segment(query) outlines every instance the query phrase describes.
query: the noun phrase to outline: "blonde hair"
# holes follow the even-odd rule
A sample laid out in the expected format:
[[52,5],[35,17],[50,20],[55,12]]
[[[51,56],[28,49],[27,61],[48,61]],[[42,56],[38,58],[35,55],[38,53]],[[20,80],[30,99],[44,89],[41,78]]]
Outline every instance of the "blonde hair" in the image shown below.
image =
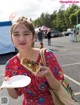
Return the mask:
[[10,30],[11,36],[12,34],[17,26],[19,25],[17,24],[24,24],[26,27],[27,28],[32,32],[33,36],[35,35],[35,30],[33,25],[32,22],[23,16],[19,18],[16,22],[12,24],[12,26]]

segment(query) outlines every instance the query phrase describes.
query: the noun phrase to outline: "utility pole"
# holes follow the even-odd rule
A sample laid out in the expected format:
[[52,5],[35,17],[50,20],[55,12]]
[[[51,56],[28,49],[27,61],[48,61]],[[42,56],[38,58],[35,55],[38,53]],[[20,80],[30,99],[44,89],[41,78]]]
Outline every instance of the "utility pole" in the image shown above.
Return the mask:
[[[76,14],[76,25],[78,25],[78,11]],[[75,36],[75,40],[77,43],[77,30],[76,28]],[[78,9],[79,8],[75,9],[78,10]]]

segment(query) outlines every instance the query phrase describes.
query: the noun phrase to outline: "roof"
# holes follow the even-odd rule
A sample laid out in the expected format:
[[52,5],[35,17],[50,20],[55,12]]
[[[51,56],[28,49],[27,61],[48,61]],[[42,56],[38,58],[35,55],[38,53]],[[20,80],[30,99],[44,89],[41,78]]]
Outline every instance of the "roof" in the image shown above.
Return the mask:
[[12,25],[12,22],[10,21],[2,21],[4,22],[0,22],[0,27],[4,26],[8,26]]

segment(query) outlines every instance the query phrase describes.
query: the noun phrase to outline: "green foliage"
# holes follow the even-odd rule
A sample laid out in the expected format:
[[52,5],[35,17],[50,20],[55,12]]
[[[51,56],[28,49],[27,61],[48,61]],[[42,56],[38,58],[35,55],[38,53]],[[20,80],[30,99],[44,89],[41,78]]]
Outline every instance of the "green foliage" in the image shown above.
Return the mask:
[[43,25],[49,27],[53,29],[57,29],[58,30],[63,31],[70,27],[73,28],[75,25],[80,23],[80,7],[76,5],[72,4],[74,5],[69,6],[66,10],[63,10],[61,7],[58,12],[56,11],[55,11],[51,14],[46,13],[42,13],[40,17],[33,21],[35,27],[41,27]]

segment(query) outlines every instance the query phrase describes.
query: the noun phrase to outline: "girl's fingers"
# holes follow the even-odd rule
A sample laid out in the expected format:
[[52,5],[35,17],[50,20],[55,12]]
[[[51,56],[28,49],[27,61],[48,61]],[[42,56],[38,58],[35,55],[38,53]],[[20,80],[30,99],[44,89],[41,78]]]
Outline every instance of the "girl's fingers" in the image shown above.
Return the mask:
[[4,81],[5,79],[5,81],[9,80],[9,77],[5,77]]
[[45,71],[46,70],[48,70],[44,67],[46,66],[41,66],[39,72],[37,73],[41,73]]
[[50,69],[48,67],[44,66],[40,66],[40,69],[46,70]]
[[[5,77],[4,80],[5,81],[9,80],[9,77]],[[0,87],[0,91],[1,90],[4,88]]]
[[0,91],[1,90],[4,88],[0,87]]
[[36,74],[39,76],[46,76],[49,72],[50,71],[48,67],[44,66],[41,66],[39,72]]

